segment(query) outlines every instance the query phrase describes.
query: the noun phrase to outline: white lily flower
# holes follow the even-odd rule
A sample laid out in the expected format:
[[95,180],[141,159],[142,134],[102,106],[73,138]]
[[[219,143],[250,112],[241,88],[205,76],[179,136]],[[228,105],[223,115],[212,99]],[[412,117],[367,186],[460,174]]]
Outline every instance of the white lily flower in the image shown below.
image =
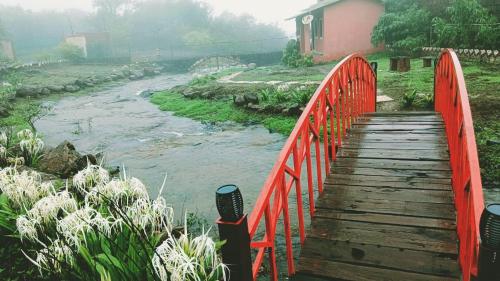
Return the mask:
[[67,213],[75,211],[78,207],[76,200],[74,199],[68,191],[62,191],[52,195],[46,196],[38,201],[33,205],[32,209],[27,212],[27,216],[32,219],[40,222],[45,225],[51,222],[56,220],[61,211]]
[[85,233],[91,231],[95,228],[101,233],[109,237],[112,232],[112,224],[110,219],[104,217],[96,210],[90,207],[85,207],[74,212],[69,214],[65,217],[57,222],[57,230],[72,246],[77,247],[81,244],[82,241],[85,242],[84,237]]
[[[6,159],[7,155],[7,149],[2,145],[0,145],[0,158]],[[1,143],[1,139],[0,141]]]
[[0,132],[0,145],[5,146],[7,146],[8,140],[7,134],[4,132]]
[[26,239],[33,241],[37,239],[38,237],[37,230],[36,226],[37,222],[33,220],[27,218],[26,216],[22,215],[23,216],[19,216],[16,220],[16,226],[21,238],[21,240]]
[[57,239],[52,242],[52,244],[40,250],[37,254],[35,261],[31,261],[41,269],[46,269],[48,268],[56,272],[61,272],[61,263],[65,263],[72,266],[74,262],[74,258],[72,249],[62,241],[59,239]]
[[35,136],[34,135],[32,131],[28,129],[26,129],[19,131],[17,134],[18,138],[22,140],[27,139],[31,139]]
[[47,185],[42,185],[40,173],[24,171],[20,174],[15,168],[9,167],[0,170],[0,189],[13,204],[14,207],[29,207],[41,198],[51,193]]
[[89,163],[86,168],[80,171],[74,176],[73,180],[73,184],[82,194],[86,194],[92,187],[105,184],[109,181],[109,174],[107,170],[98,165],[92,165]]
[[178,239],[173,238],[172,236],[165,240],[156,250],[152,260],[153,266],[157,275],[163,281],[172,281],[195,280],[199,281],[206,280],[217,277],[226,280],[227,266],[223,264],[219,256],[217,255],[215,243],[208,235],[208,232],[192,239],[185,233],[181,235]]

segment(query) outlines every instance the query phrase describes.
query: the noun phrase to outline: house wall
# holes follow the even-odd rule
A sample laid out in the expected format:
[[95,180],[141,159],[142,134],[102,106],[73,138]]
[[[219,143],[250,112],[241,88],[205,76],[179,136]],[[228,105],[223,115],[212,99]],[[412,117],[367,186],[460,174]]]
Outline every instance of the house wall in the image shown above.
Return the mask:
[[338,59],[352,53],[356,52],[364,54],[368,54],[383,50],[383,44],[375,48],[371,43],[371,33],[379,18],[384,12],[384,7],[381,2],[374,0],[345,0],[338,3],[328,6],[324,8],[324,38],[318,42],[316,50],[323,54],[315,57],[315,61],[329,61]]
[[[301,52],[307,54],[311,52],[311,24],[305,25],[302,24],[302,28],[303,32],[302,33],[300,45],[301,49]],[[301,18],[297,19],[301,21]]]
[[15,54],[13,46],[11,41],[7,41],[3,40],[1,41],[0,42],[0,58],[2,57],[6,58],[10,60],[15,60]]
[[85,36],[73,36],[69,37],[66,37],[65,40],[66,43],[76,46],[82,49],[84,57],[87,58],[88,53],[87,52],[87,45]]

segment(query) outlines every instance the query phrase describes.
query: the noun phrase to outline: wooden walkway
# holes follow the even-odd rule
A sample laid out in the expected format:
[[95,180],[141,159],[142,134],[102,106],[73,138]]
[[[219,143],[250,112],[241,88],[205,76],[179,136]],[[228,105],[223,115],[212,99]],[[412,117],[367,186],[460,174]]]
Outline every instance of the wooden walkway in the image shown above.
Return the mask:
[[460,274],[457,261],[457,240],[449,160],[444,125],[439,115],[433,112],[414,112],[410,113],[376,113],[367,115],[356,122],[338,153],[331,175],[327,177],[323,194],[319,197],[314,218],[301,251],[296,275],[293,280],[321,281],[330,280],[357,280],[404,281],[417,280],[434,281],[460,280]]

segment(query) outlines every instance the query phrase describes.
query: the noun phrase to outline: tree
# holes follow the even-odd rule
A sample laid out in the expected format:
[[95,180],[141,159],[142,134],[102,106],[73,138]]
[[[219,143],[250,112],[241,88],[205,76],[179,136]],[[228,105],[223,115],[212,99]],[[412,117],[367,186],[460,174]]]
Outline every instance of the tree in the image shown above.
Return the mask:
[[437,36],[436,42],[438,46],[443,47],[496,49],[500,44],[500,27],[496,18],[485,8],[481,4],[475,0],[456,0],[446,11],[446,18],[435,18],[433,21],[434,30]]
[[380,17],[379,21],[374,28],[372,35],[372,44],[377,45],[384,43],[397,54],[407,54],[417,52],[421,47],[425,46],[428,41],[429,28],[431,20],[431,16],[429,12],[421,7],[411,0],[385,0],[386,9],[386,13]]

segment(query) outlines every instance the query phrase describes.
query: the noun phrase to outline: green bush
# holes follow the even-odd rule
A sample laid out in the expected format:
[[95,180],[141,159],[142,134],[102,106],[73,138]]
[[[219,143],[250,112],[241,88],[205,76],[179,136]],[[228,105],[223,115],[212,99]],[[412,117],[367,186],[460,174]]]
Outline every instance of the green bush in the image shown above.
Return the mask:
[[288,40],[288,42],[283,52],[282,63],[287,66],[295,68],[304,66],[308,67],[313,66],[313,55],[302,55],[300,52],[300,46],[298,41],[294,39]]
[[65,43],[63,43],[58,46],[57,51],[62,58],[71,62],[80,62],[84,60],[84,54],[82,49],[77,46],[71,44]]

